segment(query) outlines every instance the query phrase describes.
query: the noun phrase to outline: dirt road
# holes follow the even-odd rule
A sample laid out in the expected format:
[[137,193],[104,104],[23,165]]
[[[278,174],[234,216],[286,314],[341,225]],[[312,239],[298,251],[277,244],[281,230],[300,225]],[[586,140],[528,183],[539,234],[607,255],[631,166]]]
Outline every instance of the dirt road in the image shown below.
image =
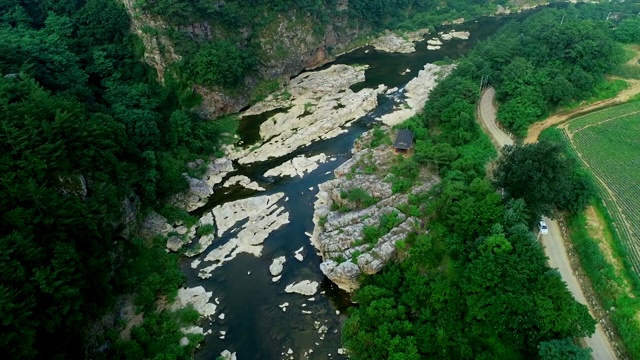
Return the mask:
[[[628,79],[622,79],[628,83],[629,87],[621,92],[613,98],[602,100],[591,104],[568,112],[555,114],[542,121],[534,123],[529,127],[527,136],[523,143],[532,143],[536,142],[540,133],[545,129],[549,127],[563,122],[573,117],[593,111],[597,109],[626,102],[636,95],[640,94],[640,80]],[[635,45],[630,47],[637,53],[627,64],[633,66],[640,66],[640,46]],[[613,79],[621,79],[613,77]]]
[[[541,235],[541,240],[546,254],[549,259],[549,265],[557,269],[574,297],[577,301],[589,307],[588,303],[577,279],[572,270],[565,245],[560,228],[557,222],[547,218],[544,218],[549,228],[549,235]],[[493,88],[488,88],[482,95],[478,111],[482,125],[491,137],[493,142],[497,145],[498,151],[502,146],[513,144],[513,139],[496,125],[496,110],[494,104],[494,98],[495,92]],[[583,339],[586,345],[592,349],[592,355],[594,359],[600,360],[617,359],[614,350],[604,332],[602,327],[599,322],[596,327],[596,331],[591,337]],[[595,317],[591,308],[589,308],[590,313]]]

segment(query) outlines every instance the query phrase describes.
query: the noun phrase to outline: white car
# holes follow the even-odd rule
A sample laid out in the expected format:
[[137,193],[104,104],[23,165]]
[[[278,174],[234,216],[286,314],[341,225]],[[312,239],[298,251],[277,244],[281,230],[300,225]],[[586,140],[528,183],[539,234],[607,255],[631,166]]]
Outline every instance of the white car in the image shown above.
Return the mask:
[[545,235],[549,233],[549,230],[545,221],[541,219],[539,223],[539,228],[540,234]]

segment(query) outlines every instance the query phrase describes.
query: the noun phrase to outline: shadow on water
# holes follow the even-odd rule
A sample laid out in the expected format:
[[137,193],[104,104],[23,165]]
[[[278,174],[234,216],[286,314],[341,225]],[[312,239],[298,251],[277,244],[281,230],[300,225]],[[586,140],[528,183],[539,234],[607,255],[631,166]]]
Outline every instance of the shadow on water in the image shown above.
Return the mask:
[[[273,232],[266,240],[260,258],[242,253],[212,273],[209,279],[198,278],[198,270],[191,267],[192,260],[203,260],[199,268],[211,264],[203,261],[207,252],[228,242],[237,233],[232,230],[214,242],[208,251],[194,258],[184,258],[180,265],[187,278],[186,287],[202,286],[220,302],[214,319],[202,325],[206,331],[212,331],[196,354],[197,359],[214,359],[225,349],[236,352],[240,360],[281,359],[287,357],[316,359],[341,358],[336,352],[340,345],[341,327],[345,317],[343,313],[350,305],[348,294],[340,290],[321,273],[319,266],[321,260],[306,235],[313,230],[313,205],[319,184],[333,178],[333,170],[351,157],[351,148],[355,139],[375,123],[375,118],[392,111],[397,100],[404,95],[379,95],[379,105],[373,112],[355,122],[342,134],[334,138],[316,142],[283,157],[249,165],[234,164],[237,171],[229,175],[244,175],[257,182],[267,191],[257,192],[237,186],[216,189],[206,206],[193,212],[197,217],[223,203],[249,197],[283,192],[288,200],[279,202],[289,214],[289,223]],[[453,40],[445,42],[440,50],[427,51],[425,40],[416,44],[416,52],[411,54],[388,54],[375,51],[370,48],[362,48],[341,56],[333,64],[369,64],[365,82],[354,85],[354,91],[367,87],[372,88],[382,84],[392,87],[401,87],[429,62],[458,58],[470,50],[474,44],[485,39],[506,22],[523,18],[522,14],[511,16],[481,18],[476,22],[454,26],[455,30],[472,32],[469,40]],[[319,165],[318,169],[302,178],[275,178],[263,177],[266,171],[299,155],[312,156],[323,152],[333,160]],[[274,114],[264,114],[242,119],[239,131],[245,146],[259,140],[259,125]],[[304,280],[318,281],[321,285],[318,292],[312,297],[284,293],[286,285]],[[283,255],[287,258],[281,279],[274,284],[268,269],[272,259]],[[319,326],[326,326],[328,330],[322,340],[318,331]],[[292,255],[299,250],[305,258],[300,262]],[[436,30],[445,32],[454,27],[448,26]],[[219,331],[227,332],[223,340]],[[286,312],[280,307],[287,302]],[[407,69],[411,71],[406,75],[400,74]],[[225,313],[224,320],[217,316]],[[287,355],[289,348],[294,353]]]

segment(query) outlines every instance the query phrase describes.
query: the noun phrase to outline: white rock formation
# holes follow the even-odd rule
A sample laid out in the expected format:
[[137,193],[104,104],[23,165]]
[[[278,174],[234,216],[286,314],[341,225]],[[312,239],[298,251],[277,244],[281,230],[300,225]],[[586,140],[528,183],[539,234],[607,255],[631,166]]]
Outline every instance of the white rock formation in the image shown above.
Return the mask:
[[280,257],[273,259],[273,261],[269,268],[270,272],[273,277],[275,277],[281,274],[283,270],[284,264],[286,261],[286,257],[284,256],[280,256]]
[[200,270],[199,274],[200,278],[207,278],[211,276],[211,272],[234,258],[240,253],[247,253],[256,256],[260,256],[263,248],[262,244],[271,233],[289,222],[289,214],[280,206],[276,204],[284,195],[284,193],[275,193],[277,194],[253,197],[231,202],[225,203],[216,207],[212,210],[217,226],[217,235],[220,237],[242,220],[248,220],[234,238],[209,252],[204,259],[205,262],[213,262],[213,264]]
[[298,261],[303,261],[304,257],[302,254],[302,252],[304,249],[304,247],[302,247],[295,251],[294,256]]
[[384,84],[376,89],[363,89],[356,93],[348,88],[352,85],[365,80],[364,72],[367,67],[361,66],[335,65],[327,69],[314,72],[306,72],[291,80],[284,90],[289,96],[274,94],[246,111],[243,115],[254,115],[278,108],[291,107],[285,112],[277,114],[260,125],[260,137],[267,140],[256,148],[244,149],[230,148],[226,149],[227,155],[243,164],[266,160],[273,157],[280,157],[320,139],[332,138],[346,131],[344,127],[368,113],[377,106],[377,95],[385,91]]
[[441,47],[442,46],[432,45],[427,45],[427,49],[430,50],[439,50]]
[[184,174],[189,184],[189,188],[186,192],[175,195],[168,201],[175,206],[190,211],[194,210],[205,205],[208,198],[213,192],[213,186],[221,182],[225,175],[234,169],[231,161],[227,157],[214,160],[208,164],[204,177],[200,179],[193,178]]
[[201,327],[196,326],[193,326],[189,327],[185,327],[180,329],[181,332],[186,335],[191,334],[205,335],[204,329]]
[[452,30],[448,33],[445,33],[441,35],[441,39],[445,41],[447,41],[453,39],[459,39],[466,40],[470,37],[470,32],[466,31],[458,31]]
[[212,292],[208,292],[201,286],[191,288],[183,288],[179,289],[178,294],[174,303],[171,307],[171,310],[176,310],[184,308],[190,305],[192,305],[199,314],[204,317],[209,317],[213,315],[217,308],[215,304],[209,303],[209,301],[212,295]]
[[219,355],[221,356],[223,360],[237,360],[236,353],[236,352],[231,353],[230,351],[226,350],[225,350]]
[[[336,179],[320,184],[314,208],[314,230],[311,240],[324,259],[319,268],[326,276],[344,290],[351,292],[359,287],[358,278],[362,273],[373,274],[381,270],[388,261],[396,258],[396,242],[405,239],[408,234],[419,229],[419,221],[400,212],[396,207],[407,202],[408,194],[392,194],[391,184],[382,180],[387,174],[395,156],[388,146],[382,145],[375,149],[363,148],[365,144],[370,143],[371,132],[366,132],[354,145],[355,153],[353,157],[335,170]],[[379,200],[376,204],[363,208],[358,208],[348,212],[332,211],[331,207],[334,202],[341,206],[350,204],[347,199],[343,199],[340,192],[359,187]],[[381,217],[392,212],[397,214],[398,224],[387,233],[382,236],[373,244],[359,242],[364,236],[364,226],[379,226]],[[410,194],[426,191],[440,179],[424,170]],[[373,174],[362,174],[361,168],[374,163],[378,170]]]
[[296,293],[308,296],[311,296],[315,294],[319,285],[317,281],[304,280],[300,282],[288,285],[285,289],[285,292],[290,293]]
[[375,39],[370,43],[376,50],[385,52],[394,53],[410,53],[415,52],[415,47],[413,42],[404,38],[392,33],[388,33]]
[[444,44],[440,41],[441,40],[437,38],[433,38],[429,40],[427,40],[427,45],[440,46]]
[[267,171],[264,175],[265,177],[276,176],[286,176],[293,177],[297,176],[302,177],[307,173],[309,173],[317,169],[320,164],[326,162],[327,158],[325,154],[322,153],[311,157],[306,157],[303,155],[298,156],[274,168]]
[[247,177],[243,175],[235,175],[237,176],[233,176],[227,180],[223,186],[224,187],[229,187],[236,184],[239,184],[244,187],[248,189],[259,191],[264,191],[265,189],[259,186],[257,182],[256,181],[252,181]]
[[423,69],[418,72],[418,76],[408,82],[404,89],[406,98],[404,104],[397,105],[397,110],[391,113],[383,115],[380,120],[386,125],[391,126],[398,124],[420,112],[423,108],[425,103],[428,99],[430,93],[440,80],[449,75],[454,68],[454,65],[439,66],[432,64],[426,64]]

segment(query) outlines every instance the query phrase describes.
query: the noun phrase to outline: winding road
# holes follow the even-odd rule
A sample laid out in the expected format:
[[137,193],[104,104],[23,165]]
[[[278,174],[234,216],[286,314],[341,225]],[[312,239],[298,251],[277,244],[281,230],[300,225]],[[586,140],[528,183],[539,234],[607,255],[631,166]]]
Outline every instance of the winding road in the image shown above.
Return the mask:
[[[592,316],[597,319],[592,309],[590,308],[583,291],[571,267],[561,230],[557,222],[548,218],[544,218],[549,228],[549,235],[539,235],[544,248],[545,253],[549,259],[549,265],[557,269],[574,297],[577,301],[587,306]],[[478,114],[483,128],[490,136],[498,151],[502,146],[514,144],[513,139],[498,126],[496,122],[496,109],[494,105],[495,89],[489,88],[483,92],[479,105]],[[583,339],[584,343],[592,349],[592,358],[599,360],[617,359],[613,348],[600,323],[598,323],[594,334],[590,337]]]

